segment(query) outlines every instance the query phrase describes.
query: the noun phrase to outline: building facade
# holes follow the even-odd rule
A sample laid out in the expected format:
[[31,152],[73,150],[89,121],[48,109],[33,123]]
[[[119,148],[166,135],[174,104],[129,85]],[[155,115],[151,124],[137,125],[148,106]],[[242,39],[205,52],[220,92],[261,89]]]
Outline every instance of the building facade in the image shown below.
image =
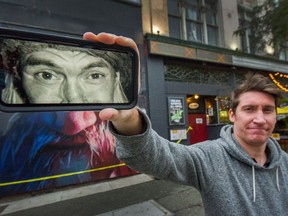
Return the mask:
[[[278,57],[271,57],[271,47],[267,47],[262,53],[255,53],[251,48],[251,30],[247,29],[241,36],[236,36],[234,32],[244,20],[251,20],[251,13],[256,1],[248,0],[159,0],[152,1],[142,0],[142,12],[145,52],[146,76],[148,87],[145,91],[147,95],[147,104],[150,116],[154,129],[161,135],[168,139],[185,144],[192,144],[203,140],[217,138],[221,127],[229,122],[228,114],[230,93],[235,86],[243,81],[246,73],[253,72],[262,73],[272,78],[282,89],[287,91],[287,78],[288,68],[285,48]],[[283,107],[287,106],[287,102],[283,101]]]

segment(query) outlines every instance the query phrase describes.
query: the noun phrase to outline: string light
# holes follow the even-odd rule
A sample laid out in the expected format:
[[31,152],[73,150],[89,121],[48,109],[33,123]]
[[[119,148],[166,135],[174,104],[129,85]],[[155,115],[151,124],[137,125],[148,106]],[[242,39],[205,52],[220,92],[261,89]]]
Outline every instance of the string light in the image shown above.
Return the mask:
[[273,82],[282,90],[286,92],[288,92],[288,88],[286,88],[281,82],[276,79],[277,77],[281,78],[285,78],[288,79],[288,75],[287,74],[279,73],[281,72],[277,72],[273,75],[271,72],[269,75]]

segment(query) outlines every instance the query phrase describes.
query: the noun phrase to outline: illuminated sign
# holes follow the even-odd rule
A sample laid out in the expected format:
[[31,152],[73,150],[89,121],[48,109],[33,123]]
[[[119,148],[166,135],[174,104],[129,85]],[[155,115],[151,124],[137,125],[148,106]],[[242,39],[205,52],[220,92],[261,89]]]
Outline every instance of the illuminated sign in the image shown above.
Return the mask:
[[279,81],[279,77],[280,79],[285,78],[286,78],[287,80],[288,76],[287,74],[283,74],[279,72],[277,72],[273,75],[271,72],[269,75],[273,82],[281,89],[286,92],[288,92],[287,84],[282,83]]

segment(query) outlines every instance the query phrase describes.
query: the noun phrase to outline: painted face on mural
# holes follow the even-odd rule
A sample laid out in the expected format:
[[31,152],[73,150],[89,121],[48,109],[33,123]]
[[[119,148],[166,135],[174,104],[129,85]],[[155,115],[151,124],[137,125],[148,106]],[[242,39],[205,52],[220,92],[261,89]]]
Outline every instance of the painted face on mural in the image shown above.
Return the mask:
[[[9,194],[56,187],[109,178],[135,173],[126,167],[114,165],[122,164],[116,156],[115,149],[115,142],[114,138],[108,129],[108,123],[100,120],[97,112],[87,111],[81,112],[49,112],[19,113],[13,116],[5,134],[1,139],[0,154],[1,159],[0,164],[1,182],[12,182],[22,180],[32,179],[82,171],[90,171],[82,174],[77,174],[66,177],[59,177],[50,180],[19,184],[15,184],[5,187],[0,187],[0,194]],[[97,168],[105,168],[98,171]],[[112,165],[116,167],[111,168]]]

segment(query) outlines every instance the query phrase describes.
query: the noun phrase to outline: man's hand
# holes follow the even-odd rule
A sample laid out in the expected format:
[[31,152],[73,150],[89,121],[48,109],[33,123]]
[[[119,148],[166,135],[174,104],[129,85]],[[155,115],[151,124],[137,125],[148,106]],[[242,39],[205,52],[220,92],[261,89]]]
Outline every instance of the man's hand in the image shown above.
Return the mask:
[[[112,122],[115,128],[119,134],[126,135],[134,135],[139,134],[143,132],[142,119],[137,109],[138,108],[134,108],[129,110],[118,110],[110,108],[107,108],[100,111],[99,116],[103,120],[108,120]],[[105,33],[100,33],[96,35],[90,32],[86,32],[83,36],[83,39],[92,41],[104,43],[109,45],[116,44],[122,46],[132,47],[137,53],[139,56],[139,51],[136,44],[132,39],[121,36],[117,36],[113,34]],[[140,86],[140,64],[139,62],[138,75],[138,86]]]

